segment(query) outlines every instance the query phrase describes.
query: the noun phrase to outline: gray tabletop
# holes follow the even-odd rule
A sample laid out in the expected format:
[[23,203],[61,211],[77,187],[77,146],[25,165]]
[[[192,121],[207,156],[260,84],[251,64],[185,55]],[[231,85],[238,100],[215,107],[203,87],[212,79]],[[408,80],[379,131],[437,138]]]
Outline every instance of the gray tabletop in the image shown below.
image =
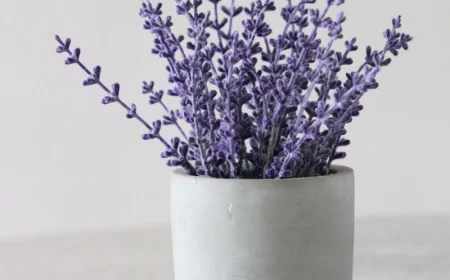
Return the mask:
[[[0,242],[0,280],[6,280],[129,280],[173,280],[170,241],[170,230],[167,226],[156,227],[130,228],[128,229],[68,234]],[[358,219],[356,228],[355,255],[355,280],[450,280],[450,217],[411,217],[409,218],[374,218]]]

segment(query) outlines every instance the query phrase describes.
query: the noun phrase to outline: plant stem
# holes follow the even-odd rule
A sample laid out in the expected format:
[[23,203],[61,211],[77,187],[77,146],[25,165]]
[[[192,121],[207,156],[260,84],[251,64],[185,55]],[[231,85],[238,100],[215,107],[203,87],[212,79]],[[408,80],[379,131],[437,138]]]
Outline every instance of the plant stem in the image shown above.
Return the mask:
[[[187,140],[187,137],[184,131],[181,127],[178,122],[178,120],[175,116],[174,118],[174,123],[175,125],[178,129],[184,138]],[[162,100],[159,101],[159,102],[162,107],[163,107],[166,112],[166,113],[170,114],[170,110],[168,108]]]
[[[147,122],[136,112],[134,116],[147,130],[152,131],[153,131],[153,129],[151,125]],[[175,150],[158,134],[156,137],[167,149],[171,149],[176,157],[180,157],[179,153]],[[119,104],[128,112],[131,110],[130,106],[129,106],[124,102],[121,100],[119,96],[115,96],[115,101]],[[99,80],[98,79],[97,84],[110,96],[114,96],[110,89],[107,88],[104,84],[104,83]],[[188,171],[190,175],[195,174],[195,170],[191,163],[190,162],[186,160],[185,164],[186,168],[186,171]],[[92,75],[91,71],[87,69],[83,63],[81,61],[77,60],[76,64],[90,76]],[[69,50],[64,51],[70,55],[73,53]]]
[[223,41],[221,32],[219,28],[219,22],[218,7],[218,3],[215,3],[214,5],[215,23],[218,37],[219,45],[221,53],[225,52],[224,51]]
[[230,8],[230,13],[231,11],[229,18],[229,24],[228,35],[227,33],[228,38],[231,38],[232,31],[233,25],[235,3],[235,0],[232,0],[232,2]]

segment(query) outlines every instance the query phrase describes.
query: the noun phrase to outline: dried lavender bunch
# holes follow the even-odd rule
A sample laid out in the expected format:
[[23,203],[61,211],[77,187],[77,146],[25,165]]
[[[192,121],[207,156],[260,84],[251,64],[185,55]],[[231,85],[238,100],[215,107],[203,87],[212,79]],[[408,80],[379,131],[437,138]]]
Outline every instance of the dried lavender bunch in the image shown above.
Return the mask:
[[[238,7],[235,0],[229,0],[226,5],[220,5],[223,0],[209,0],[212,10],[201,0],[175,0],[178,14],[185,17],[189,25],[186,37],[173,34],[171,17],[162,18],[162,3],[154,5],[146,0],[139,11],[145,22],[143,27],[155,36],[152,52],[166,60],[168,79],[172,86],[168,91],[155,90],[153,81],[143,83],[143,94],[149,94],[149,104],[159,104],[165,113],[162,119],[150,124],[140,117],[134,104],[128,106],[119,96],[119,85],[115,84],[109,89],[100,79],[101,69],[98,65],[91,71],[80,61],[80,49],[70,50],[71,41],[55,36],[59,45],[56,52],[67,54],[66,64],[78,64],[89,76],[84,82],[85,86],[98,85],[106,92],[103,104],[117,103],[125,109],[127,118],[138,120],[147,131],[143,136],[143,140],[158,139],[167,149],[160,155],[168,160],[168,166],[182,166],[188,174],[221,178],[262,178],[277,179],[329,175],[333,161],[347,157],[339,148],[350,145],[350,141],[343,137],[346,133],[345,126],[364,109],[360,102],[365,93],[378,87],[376,78],[380,70],[391,63],[390,53],[396,57],[401,49],[407,50],[412,37],[398,31],[401,27],[401,16],[392,20],[392,26],[383,33],[386,42],[383,48],[378,50],[367,46],[365,62],[353,72],[347,72],[344,78],[340,76],[344,68],[354,63],[350,55],[358,49],[355,38],[345,42],[345,52],[333,51],[333,46],[343,39],[342,25],[346,19],[342,11],[334,19],[327,15],[332,7],[342,5],[345,0],[327,0],[324,10],[314,9],[315,0],[287,1],[287,5],[281,9],[281,18],[285,22],[283,32],[274,37],[265,17],[276,10],[275,2],[270,0],[254,0],[249,7]],[[177,127],[182,137],[166,141],[160,133],[162,125],[172,125]],[[180,109],[170,110],[163,101],[164,93],[180,98]],[[244,32],[240,33],[233,29],[241,16]],[[324,42],[317,36],[322,30],[327,31],[328,39]],[[189,125],[189,133],[185,132],[180,124],[181,119]]]

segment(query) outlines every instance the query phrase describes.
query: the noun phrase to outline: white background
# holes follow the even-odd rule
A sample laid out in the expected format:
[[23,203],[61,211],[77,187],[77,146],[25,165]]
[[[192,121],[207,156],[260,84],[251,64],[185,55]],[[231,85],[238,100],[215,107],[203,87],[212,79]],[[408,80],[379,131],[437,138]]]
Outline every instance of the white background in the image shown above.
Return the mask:
[[[103,94],[99,88],[82,88],[81,83],[85,77],[79,68],[63,66],[64,57],[56,54],[53,33],[72,37],[74,45],[82,47],[82,58],[90,67],[99,64],[103,66],[103,78],[106,83],[121,82],[123,99],[138,103],[138,109],[149,120],[160,118],[162,111],[157,107],[149,107],[140,90],[141,80],[157,80],[157,87],[167,89],[164,61],[150,54],[152,36],[141,28],[142,20],[138,15],[140,0],[39,0],[0,0],[0,237],[33,235],[53,232],[156,223],[169,223],[168,180],[170,171],[159,157],[162,148],[159,143],[139,140],[143,129],[137,122],[125,119],[123,110],[116,105],[104,106],[100,103]],[[356,61],[362,61],[364,47],[369,44],[379,47],[384,42],[380,32],[389,26],[391,18],[401,13],[404,19],[404,29],[415,37],[410,51],[401,55],[379,78],[381,88],[368,94],[363,101],[366,108],[360,118],[348,128],[353,145],[347,149],[349,158],[341,163],[355,168],[357,183],[357,216],[390,215],[437,215],[450,214],[450,135],[448,131],[450,117],[449,68],[450,62],[449,1],[439,0],[353,0],[343,5],[348,19],[344,28],[347,38],[358,37],[361,48]],[[183,18],[175,17],[175,29],[182,32],[187,25]],[[174,15],[174,1],[165,0],[165,10]],[[278,17],[272,20],[275,30],[282,25]],[[171,105],[177,105],[177,100],[170,100]],[[244,4],[251,2],[238,0]]]

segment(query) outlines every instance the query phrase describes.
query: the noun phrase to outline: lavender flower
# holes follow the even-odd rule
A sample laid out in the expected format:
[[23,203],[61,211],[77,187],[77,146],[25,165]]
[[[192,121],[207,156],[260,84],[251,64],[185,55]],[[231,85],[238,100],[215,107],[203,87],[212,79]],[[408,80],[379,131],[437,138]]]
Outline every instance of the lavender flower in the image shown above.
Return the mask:
[[[156,90],[154,81],[143,83],[142,92],[149,96],[150,105],[159,105],[164,113],[162,120],[157,120],[150,124],[141,118],[135,104],[128,105],[122,101],[119,83],[107,88],[101,80],[101,68],[97,65],[91,72],[80,60],[81,51],[77,48],[72,51],[70,38],[64,41],[57,35],[57,53],[67,53],[66,64],[77,64],[88,75],[83,84],[87,86],[97,85],[106,93],[102,104],[118,103],[125,109],[127,118],[139,121],[147,131],[142,135],[143,140],[157,139],[166,147],[161,157],[167,159],[167,166],[181,166],[188,174],[221,178],[262,178],[277,179],[326,175],[330,173],[332,163],[347,156],[340,149],[351,143],[343,137],[347,134],[345,126],[362,112],[361,98],[370,90],[378,88],[377,75],[385,67],[391,64],[392,60],[389,55],[397,56],[402,49],[407,50],[412,37],[399,31],[402,25],[400,17],[393,19],[392,26],[383,33],[386,42],[383,48],[378,50],[367,46],[365,61],[354,71],[346,71],[345,79],[340,79],[342,71],[354,63],[351,55],[359,49],[354,38],[345,42],[345,49],[342,53],[332,48],[343,39],[342,26],[346,19],[342,12],[332,19],[327,13],[333,8],[344,4],[345,0],[327,0],[323,10],[313,8],[317,0],[298,0],[296,4],[291,0],[280,11],[284,26],[282,33],[275,36],[265,19],[276,10],[275,1],[267,0],[254,0],[249,7],[238,6],[235,0],[175,0],[177,14],[185,17],[188,25],[186,36],[175,35],[172,31],[173,22],[170,16],[163,18],[162,3],[154,4],[146,0],[140,10],[140,16],[144,18],[144,28],[154,36],[154,46],[151,52],[167,60],[167,75],[172,87],[166,91]],[[176,137],[167,142],[160,134],[162,127],[170,125],[178,128],[182,139]],[[165,95],[180,98],[180,108],[173,110],[167,107],[163,99]],[[323,42],[318,37],[319,30],[326,30],[329,38]],[[244,30],[241,34],[233,28],[241,21]],[[185,132],[180,124],[181,119],[189,125],[189,131]],[[212,33],[218,39],[210,40]]]

